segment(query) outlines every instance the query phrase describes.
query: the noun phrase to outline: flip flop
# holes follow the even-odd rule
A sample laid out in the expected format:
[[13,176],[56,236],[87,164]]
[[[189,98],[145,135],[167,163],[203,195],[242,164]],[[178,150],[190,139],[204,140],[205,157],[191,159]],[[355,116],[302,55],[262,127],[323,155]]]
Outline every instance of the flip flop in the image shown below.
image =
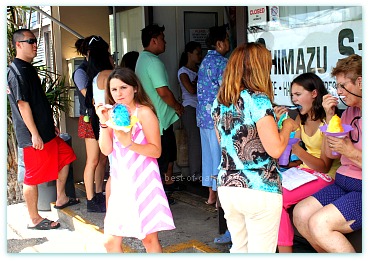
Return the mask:
[[80,201],[78,198],[69,198],[68,202],[63,205],[59,206],[56,206],[55,204],[54,208],[57,209],[63,209],[69,206],[75,205],[81,202]]
[[217,203],[216,202],[210,203],[209,201],[205,201],[205,204],[209,205],[213,205]]
[[227,244],[232,242],[231,240],[231,236],[229,230],[225,230],[227,231],[220,237],[215,238],[214,241],[215,244]]
[[29,226],[28,224],[27,228],[30,229],[41,230],[45,230],[56,229],[60,227],[60,223],[58,222],[57,221],[57,225],[53,226],[51,224],[55,221],[52,221],[46,218],[43,219],[43,220],[36,225],[34,226]]

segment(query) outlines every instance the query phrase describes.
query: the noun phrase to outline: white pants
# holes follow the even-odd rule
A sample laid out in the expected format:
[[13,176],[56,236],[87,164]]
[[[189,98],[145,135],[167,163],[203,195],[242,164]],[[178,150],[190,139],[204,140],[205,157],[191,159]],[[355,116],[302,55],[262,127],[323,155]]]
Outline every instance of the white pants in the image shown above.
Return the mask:
[[275,253],[277,245],[279,227],[282,208],[282,195],[279,194],[244,188],[219,186],[218,189],[218,194],[220,202],[225,214],[224,216],[232,238],[232,246],[230,250],[231,253]]

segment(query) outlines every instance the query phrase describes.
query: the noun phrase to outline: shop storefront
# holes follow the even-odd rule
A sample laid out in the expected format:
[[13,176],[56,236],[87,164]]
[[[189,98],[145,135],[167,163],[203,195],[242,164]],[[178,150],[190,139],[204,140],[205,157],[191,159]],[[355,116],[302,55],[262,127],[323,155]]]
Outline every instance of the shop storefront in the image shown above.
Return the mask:
[[[314,72],[322,78],[329,92],[335,94],[336,92],[334,88],[336,84],[335,79],[331,77],[330,72],[338,60],[354,53],[362,55],[363,30],[362,11],[362,6],[348,7],[326,6],[321,7],[315,6],[261,6],[257,7],[248,7],[248,21],[247,38],[248,42],[260,42],[265,43],[266,47],[271,51],[273,59],[273,65],[271,73],[275,94],[275,102],[278,104],[291,105],[289,89],[291,80],[299,74],[307,72]],[[339,107],[344,108],[342,103]]]

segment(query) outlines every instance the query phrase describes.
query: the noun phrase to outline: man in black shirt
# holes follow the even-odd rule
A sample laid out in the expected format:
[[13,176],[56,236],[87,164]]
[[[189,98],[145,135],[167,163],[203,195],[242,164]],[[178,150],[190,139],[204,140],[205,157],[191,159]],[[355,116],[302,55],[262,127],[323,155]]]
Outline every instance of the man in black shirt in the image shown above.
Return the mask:
[[65,193],[65,186],[69,170],[69,164],[76,159],[73,149],[59,137],[59,131],[54,124],[53,115],[51,107],[42,88],[41,83],[36,70],[31,63],[33,59],[37,54],[37,40],[32,32],[27,29],[21,29],[14,32],[13,37],[13,44],[16,49],[16,57],[13,62],[9,67],[8,76],[8,98],[11,106],[13,123],[19,148],[23,150],[25,173],[23,191],[31,222],[27,228],[45,230],[58,228],[61,223],[48,220],[43,218],[39,215],[37,207],[38,197],[38,189],[37,185],[46,182],[57,179],[57,197],[55,208],[62,208],[79,203],[79,199],[68,198]]

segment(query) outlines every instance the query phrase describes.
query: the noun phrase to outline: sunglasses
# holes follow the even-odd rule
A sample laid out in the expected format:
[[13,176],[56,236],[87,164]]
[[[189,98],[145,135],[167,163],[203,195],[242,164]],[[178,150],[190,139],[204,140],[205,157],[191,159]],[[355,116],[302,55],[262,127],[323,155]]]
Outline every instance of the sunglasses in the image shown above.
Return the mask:
[[352,127],[356,127],[351,131],[349,132],[349,136],[351,141],[354,143],[358,143],[358,142],[360,139],[360,131],[358,125],[358,120],[361,119],[361,116],[358,116],[354,117],[350,124]]
[[32,38],[30,39],[17,41],[20,42],[28,42],[26,43],[33,45],[31,44],[37,43],[37,38]]
[[99,36],[95,37],[92,37],[91,40],[90,40],[88,45],[90,46],[93,41],[97,41],[97,42],[101,40],[101,37]]

